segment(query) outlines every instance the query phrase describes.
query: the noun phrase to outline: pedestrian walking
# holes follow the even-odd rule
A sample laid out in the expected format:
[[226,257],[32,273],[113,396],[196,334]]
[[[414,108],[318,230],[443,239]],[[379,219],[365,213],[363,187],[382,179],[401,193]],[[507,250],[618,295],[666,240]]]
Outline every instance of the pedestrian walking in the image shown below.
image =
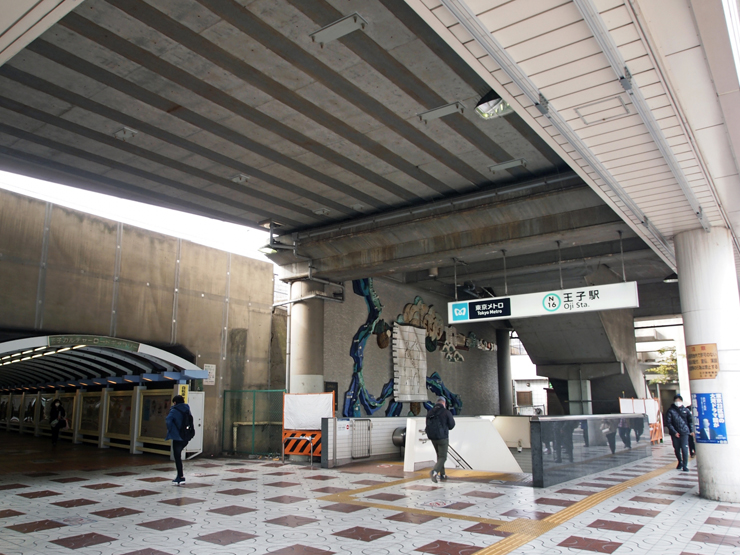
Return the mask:
[[51,405],[49,417],[51,431],[52,447],[56,446],[58,441],[60,430],[67,428],[66,416],[66,412],[60,400],[61,399],[54,399]]
[[190,414],[190,408],[181,395],[176,395],[172,400],[172,406],[166,418],[167,432],[166,440],[172,440],[172,445],[173,455],[176,466],[177,475],[172,483],[178,485],[185,481],[182,462],[182,452],[188,442],[188,438],[183,437],[183,430],[188,421]]
[[449,431],[455,427],[455,422],[451,413],[446,407],[446,399],[443,397],[439,397],[434,407],[427,413],[426,420],[426,434],[434,446],[437,457],[436,463],[430,474],[431,480],[436,484],[438,480],[438,476],[442,480],[447,480],[444,466],[447,458],[449,443]]
[[693,421],[691,413],[687,408],[683,406],[683,400],[681,395],[677,394],[674,398],[674,402],[668,410],[666,416],[666,424],[670,433],[675,453],[678,463],[676,468],[684,471],[688,471],[689,450],[689,438],[692,433]]

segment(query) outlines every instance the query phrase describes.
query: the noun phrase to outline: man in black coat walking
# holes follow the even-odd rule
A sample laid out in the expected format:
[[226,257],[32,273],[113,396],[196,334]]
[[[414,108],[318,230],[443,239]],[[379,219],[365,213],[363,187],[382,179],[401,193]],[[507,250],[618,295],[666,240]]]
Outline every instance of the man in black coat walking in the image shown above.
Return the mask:
[[426,431],[427,437],[431,440],[437,455],[437,461],[434,467],[430,473],[431,480],[436,484],[438,477],[443,480],[447,479],[444,466],[447,458],[449,443],[449,431],[455,427],[455,421],[450,411],[446,409],[446,401],[444,397],[439,397],[434,407],[427,413],[426,420]]
[[689,437],[692,432],[693,422],[690,410],[683,406],[683,400],[681,395],[674,396],[674,402],[668,410],[666,416],[666,424],[670,433],[675,453],[678,463],[676,468],[684,471],[688,471],[688,454]]

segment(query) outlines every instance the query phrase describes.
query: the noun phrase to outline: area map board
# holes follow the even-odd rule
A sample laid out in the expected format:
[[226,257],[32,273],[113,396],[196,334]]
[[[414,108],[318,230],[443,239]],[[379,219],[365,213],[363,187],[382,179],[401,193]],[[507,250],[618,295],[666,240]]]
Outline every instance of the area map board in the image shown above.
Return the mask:
[[587,286],[573,289],[507,296],[448,303],[448,321],[455,324],[462,323],[537,317],[558,314],[567,314],[639,307],[637,282],[624,282],[614,284]]

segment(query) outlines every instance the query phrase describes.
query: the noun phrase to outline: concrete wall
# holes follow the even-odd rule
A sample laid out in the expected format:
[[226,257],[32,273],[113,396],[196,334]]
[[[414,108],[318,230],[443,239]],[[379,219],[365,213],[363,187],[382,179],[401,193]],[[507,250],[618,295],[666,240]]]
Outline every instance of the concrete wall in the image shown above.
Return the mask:
[[[462,397],[464,415],[499,414],[496,353],[477,350],[461,351],[466,361],[459,363],[451,363],[446,361],[440,349],[431,353],[427,352],[428,375],[438,371],[447,388]],[[366,320],[368,312],[363,298],[353,293],[351,282],[346,282],[345,303],[326,302],[324,312],[324,380],[338,383],[339,394],[338,407],[341,414],[343,398],[351,380],[353,363],[349,355],[352,339],[357,330]],[[381,279],[374,279],[374,285],[383,307],[381,318],[391,323],[401,314],[405,305],[414,301],[415,296],[420,295],[426,304],[434,305],[447,324],[446,310],[448,299],[404,285]],[[393,377],[392,356],[392,346],[382,349],[378,347],[375,334],[369,338],[365,349],[363,374],[368,391],[374,396],[380,395],[381,387]],[[457,326],[458,332],[475,332],[477,337],[495,341],[495,328],[488,323],[469,326]],[[384,416],[386,408],[380,408],[374,416]],[[403,417],[409,411],[409,404],[405,403]],[[428,391],[430,401],[435,397]]]
[[159,346],[180,345],[189,351],[197,365],[214,364],[218,367],[216,386],[205,386],[205,449],[207,453],[220,453],[223,390],[228,389],[262,389],[283,385],[271,382],[270,363],[273,281],[273,265],[60,207],[0,190],[0,331],[29,335],[45,335],[51,333],[84,333],[125,338]]

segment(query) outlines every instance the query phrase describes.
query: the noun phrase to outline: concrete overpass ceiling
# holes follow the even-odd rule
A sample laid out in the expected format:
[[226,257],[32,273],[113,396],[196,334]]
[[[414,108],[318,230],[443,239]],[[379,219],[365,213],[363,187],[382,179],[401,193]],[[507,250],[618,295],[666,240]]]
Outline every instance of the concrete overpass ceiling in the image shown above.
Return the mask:
[[176,381],[180,379],[203,377],[204,372],[192,363],[175,355],[145,344],[112,338],[72,335],[58,336],[31,337],[0,343],[0,389],[56,387],[80,387],[121,383],[139,383],[147,381]]
[[[133,2],[121,0],[87,0],[0,67],[0,167],[14,171],[253,226],[270,219],[282,223],[281,233],[301,230],[527,180],[566,169],[561,157],[517,115],[485,121],[473,114],[476,103],[490,89],[404,2],[376,0],[357,5],[341,2],[287,0],[247,2],[204,0]],[[368,26],[321,46],[308,35],[359,9]],[[458,101],[464,109],[424,124],[417,114]],[[491,173],[490,165],[523,158],[527,164]]]

